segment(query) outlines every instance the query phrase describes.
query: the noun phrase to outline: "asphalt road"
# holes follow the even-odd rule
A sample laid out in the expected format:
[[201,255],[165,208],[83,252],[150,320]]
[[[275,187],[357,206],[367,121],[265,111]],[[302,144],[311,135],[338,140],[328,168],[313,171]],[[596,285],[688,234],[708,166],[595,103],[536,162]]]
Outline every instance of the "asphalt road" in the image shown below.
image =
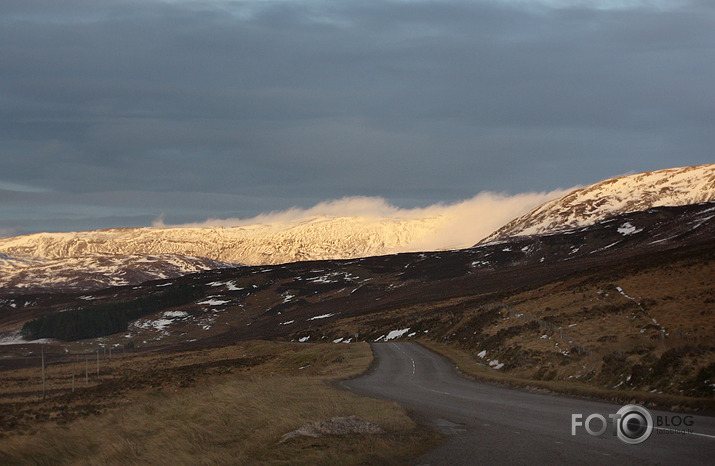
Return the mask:
[[[572,414],[583,414],[583,419],[597,412],[606,418],[620,409],[620,405],[531,392],[475,382],[460,375],[449,361],[415,343],[379,343],[371,345],[378,363],[371,372],[360,378],[342,382],[343,386],[359,394],[396,401],[415,412],[422,421],[437,428],[446,435],[446,441],[439,448],[416,460],[414,464],[549,464],[675,464],[680,465],[715,464],[715,417],[695,416],[685,419],[686,415],[650,410],[654,420],[658,416],[671,422],[692,421],[692,426],[680,426],[678,430],[690,429],[694,434],[666,433],[656,428],[646,441],[637,445],[626,444],[617,438],[610,422],[606,433],[598,437],[590,435],[580,426],[572,436]],[[590,425],[594,431],[603,425],[595,418]]]

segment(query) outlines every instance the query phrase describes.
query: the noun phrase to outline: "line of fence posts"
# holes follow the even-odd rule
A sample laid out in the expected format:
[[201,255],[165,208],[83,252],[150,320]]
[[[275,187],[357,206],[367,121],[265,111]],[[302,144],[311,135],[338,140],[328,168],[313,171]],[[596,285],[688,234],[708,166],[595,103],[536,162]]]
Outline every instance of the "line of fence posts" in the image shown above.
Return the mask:
[[[46,360],[44,348],[44,344],[41,344],[41,366],[42,388],[42,400],[46,399],[47,391],[47,375]],[[70,357],[70,365],[72,366],[71,385],[72,392],[75,392],[76,388],[76,383],[77,367],[81,362],[81,354],[77,354],[75,363],[72,361],[73,357]],[[89,385],[89,353],[85,353],[85,386]],[[100,376],[100,349],[96,348],[96,375]],[[112,359],[112,348],[102,347],[102,351],[105,359]],[[122,345],[122,359],[126,357],[126,345]]]

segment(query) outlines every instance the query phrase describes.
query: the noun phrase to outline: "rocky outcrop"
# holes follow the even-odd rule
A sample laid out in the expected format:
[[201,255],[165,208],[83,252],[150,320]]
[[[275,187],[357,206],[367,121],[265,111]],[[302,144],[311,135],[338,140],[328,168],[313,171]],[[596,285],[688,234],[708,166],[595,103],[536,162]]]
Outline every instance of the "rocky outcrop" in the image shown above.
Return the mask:
[[368,434],[372,435],[385,433],[379,425],[365,421],[355,416],[349,416],[347,417],[334,417],[327,421],[320,421],[307,423],[296,430],[288,433],[282,436],[279,443],[282,443],[294,438],[302,436],[312,437],[316,438],[325,435],[337,435],[342,436],[356,434]]

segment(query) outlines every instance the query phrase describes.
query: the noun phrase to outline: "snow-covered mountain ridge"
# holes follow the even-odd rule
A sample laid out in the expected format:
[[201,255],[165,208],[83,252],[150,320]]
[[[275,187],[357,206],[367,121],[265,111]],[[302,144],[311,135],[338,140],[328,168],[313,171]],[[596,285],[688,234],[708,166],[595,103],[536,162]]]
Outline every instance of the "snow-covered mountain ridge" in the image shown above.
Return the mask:
[[234,227],[131,228],[62,233],[41,233],[12,238],[0,239],[0,288],[32,288],[97,289],[110,286],[131,285],[154,279],[170,278],[189,273],[235,265],[267,265],[309,260],[344,259],[370,256],[396,252],[437,232],[449,220],[439,216],[407,219],[379,219],[360,217],[343,217],[313,216],[288,223],[262,224]]
[[504,241],[510,238],[544,234],[570,230],[590,225],[621,214],[643,211],[655,207],[693,205],[715,200],[715,164],[703,165],[659,170],[609,179],[584,188],[578,189],[562,197],[545,203],[525,215],[515,219],[482,240],[479,244]]
[[[117,229],[62,233],[41,233],[11,238],[0,239],[0,288],[98,288],[106,286],[136,284],[152,279],[171,278],[184,274],[233,265],[272,265],[307,260],[349,259],[401,252],[453,249],[472,245],[498,224],[493,220],[518,215],[539,204],[535,201],[519,211],[509,210],[509,204],[485,204],[481,202],[467,202],[449,210],[431,209],[409,215],[353,216],[318,215],[302,216],[293,219],[226,227],[164,227]],[[549,202],[510,222],[479,243],[501,242],[513,237],[547,234],[584,227],[626,213],[643,211],[654,207],[691,205],[715,200],[715,164],[662,170],[611,179],[575,191]],[[483,227],[489,221],[493,222],[487,231]],[[455,232],[459,233],[461,240],[455,240]],[[549,198],[543,194],[539,202]]]
[[305,260],[339,259],[361,257],[392,252],[430,235],[443,226],[444,220],[438,217],[417,219],[373,219],[354,217],[333,218],[318,217],[292,225],[255,225],[225,228],[147,228],[117,229],[64,233],[41,233],[0,240],[0,252],[15,260],[58,259],[91,255],[122,255],[173,254],[203,257],[218,261],[251,265],[275,264]]

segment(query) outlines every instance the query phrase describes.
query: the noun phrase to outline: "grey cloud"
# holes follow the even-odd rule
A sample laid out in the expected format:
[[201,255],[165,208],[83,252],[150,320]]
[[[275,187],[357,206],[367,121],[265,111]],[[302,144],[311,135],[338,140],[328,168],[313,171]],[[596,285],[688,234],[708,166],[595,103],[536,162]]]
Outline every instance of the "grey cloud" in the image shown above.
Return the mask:
[[[350,195],[383,196],[406,206],[468,198],[483,190],[514,192],[587,184],[618,173],[711,162],[715,100],[711,80],[715,73],[715,8],[709,2],[681,2],[674,8],[595,9],[586,7],[525,9],[494,1],[374,2],[115,2],[105,1],[29,2],[8,0],[0,5],[0,182],[36,186],[70,196],[89,196],[73,211],[110,218],[130,203],[123,195],[114,207],[93,211],[94,197],[136,191],[148,199],[162,199],[162,193],[204,193],[233,200],[218,207],[182,207],[179,195],[166,200],[167,211],[182,218],[174,222],[198,221],[211,215],[248,215]],[[138,221],[155,215],[155,204],[120,213]],[[45,215],[50,198],[41,195],[22,207]],[[16,210],[0,227],[19,219]]]

